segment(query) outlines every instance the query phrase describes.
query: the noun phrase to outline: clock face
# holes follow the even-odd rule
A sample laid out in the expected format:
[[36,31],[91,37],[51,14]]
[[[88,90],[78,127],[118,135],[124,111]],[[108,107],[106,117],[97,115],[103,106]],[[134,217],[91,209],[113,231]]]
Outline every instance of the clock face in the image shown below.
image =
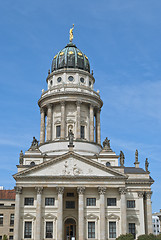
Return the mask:
[[74,79],[73,76],[69,76],[68,79],[71,83]]
[[62,78],[60,77],[58,77],[57,80],[57,82],[61,82]]

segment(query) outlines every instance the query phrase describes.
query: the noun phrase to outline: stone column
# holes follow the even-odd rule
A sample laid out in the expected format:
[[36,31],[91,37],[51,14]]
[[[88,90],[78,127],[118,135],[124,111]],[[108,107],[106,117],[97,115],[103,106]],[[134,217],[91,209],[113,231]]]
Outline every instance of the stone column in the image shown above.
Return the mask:
[[63,238],[63,197],[64,187],[57,187],[58,197],[58,204],[57,219],[57,240],[62,240]]
[[15,209],[14,227],[14,240],[18,240],[21,239],[20,232],[20,215],[21,199],[22,187],[15,187],[16,194]]
[[41,115],[41,119],[40,134],[40,144],[45,142],[45,113],[44,108],[42,108],[40,109]]
[[64,139],[65,137],[65,103],[63,100],[61,103],[61,139]]
[[145,197],[145,222],[146,230],[146,234],[149,234],[153,232],[152,229],[152,211],[151,202],[151,198],[152,192],[150,191],[151,192],[146,192]]
[[81,102],[77,101],[76,105],[77,103],[77,122],[76,120],[77,125],[76,136],[77,139],[80,139],[80,108]]
[[46,137],[46,141],[51,141],[52,139],[52,105],[50,104],[48,105],[47,114],[47,132],[46,130],[47,134]]
[[126,188],[119,188],[119,192],[121,196],[121,202],[120,206],[121,216],[121,234],[126,234],[127,232],[127,220],[126,205]]
[[105,199],[106,187],[98,187],[98,191],[100,195],[100,240],[105,240],[106,238],[106,233],[105,229],[106,229],[105,212]]
[[78,240],[82,240],[86,239],[84,237],[84,194],[85,188],[83,187],[78,187],[77,190],[79,196],[78,205]]
[[94,142],[94,109],[93,105],[90,105],[90,141]]
[[139,204],[139,212],[140,218],[139,216],[140,224],[140,230],[138,235],[142,235],[145,234],[145,228],[144,213],[144,192],[138,192]]
[[100,130],[101,132],[100,125],[100,113],[101,109],[97,109],[96,117],[96,121],[97,125],[96,128],[97,132],[96,136],[97,136],[96,142],[99,144],[101,144],[101,134]]
[[41,238],[41,232],[42,224],[41,226],[42,220],[42,195],[43,187],[35,187],[35,188],[37,191],[37,199],[36,214],[36,229],[35,240],[40,240]]

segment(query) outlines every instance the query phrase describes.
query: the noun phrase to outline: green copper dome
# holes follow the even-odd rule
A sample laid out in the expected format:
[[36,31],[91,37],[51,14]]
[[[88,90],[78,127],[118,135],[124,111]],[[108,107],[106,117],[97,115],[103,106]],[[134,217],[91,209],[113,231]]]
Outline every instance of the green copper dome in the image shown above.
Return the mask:
[[55,56],[52,62],[51,72],[52,70],[52,72],[59,69],[66,68],[75,68],[82,69],[86,71],[90,72],[90,65],[87,56],[82,52],[71,42],[70,43],[56,55]]

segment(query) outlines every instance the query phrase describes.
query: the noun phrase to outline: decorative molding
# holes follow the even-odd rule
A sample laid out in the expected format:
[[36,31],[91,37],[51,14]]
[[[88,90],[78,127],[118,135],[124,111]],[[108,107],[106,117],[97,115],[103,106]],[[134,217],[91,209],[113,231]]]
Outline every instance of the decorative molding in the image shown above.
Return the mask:
[[106,217],[107,221],[109,218],[110,220],[113,219],[120,220],[120,217],[114,214],[111,214],[107,216]]
[[24,219],[31,219],[35,220],[37,218],[35,216],[29,213],[28,213],[24,215],[23,218]]
[[14,187],[14,188],[16,192],[16,194],[22,194],[22,187],[16,187],[18,186]]
[[63,194],[64,192],[64,187],[56,187],[57,193],[59,194]]
[[147,192],[145,192],[145,198],[147,199],[151,199],[151,196],[153,192],[151,191]]
[[44,187],[35,187],[36,191],[37,189],[37,194],[42,194],[43,188]]
[[79,195],[83,195],[85,191],[85,187],[77,187],[77,191]]
[[90,215],[85,216],[85,219],[87,220],[90,219],[88,220],[93,219],[97,219],[98,221],[99,217],[97,215],[93,214],[88,214]]
[[46,214],[43,218],[44,220],[49,219],[55,219],[56,221],[57,217],[56,216],[50,213],[48,214]]
[[104,195],[106,193],[106,189],[108,188],[104,187],[98,187],[98,191],[100,195]]
[[125,188],[119,188],[119,192],[121,195],[125,195],[127,191],[127,189]]
[[143,198],[144,196],[144,192],[140,191],[142,192],[138,192],[138,196],[139,198]]

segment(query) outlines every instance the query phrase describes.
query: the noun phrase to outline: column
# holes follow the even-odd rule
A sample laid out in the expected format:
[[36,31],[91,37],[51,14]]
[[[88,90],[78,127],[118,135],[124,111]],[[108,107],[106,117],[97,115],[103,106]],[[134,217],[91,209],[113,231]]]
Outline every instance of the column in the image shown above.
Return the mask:
[[105,199],[106,187],[98,187],[98,191],[100,195],[100,240],[105,240],[106,238],[106,229],[105,231],[106,227],[105,214]]
[[126,234],[127,232],[127,220],[126,205],[126,188],[119,188],[119,192],[121,196],[120,213],[121,211],[121,234]]
[[93,143],[94,139],[94,109],[93,105],[90,105],[90,141],[92,141]]
[[100,130],[101,132],[100,125],[100,111],[102,110],[98,109],[97,108],[96,119],[96,124],[97,124],[96,128],[97,134],[96,135],[97,137],[96,142],[99,144],[101,144],[101,135]]
[[145,197],[145,210],[146,208],[145,215],[145,220],[146,230],[146,234],[148,234],[152,233],[152,211],[151,202],[151,198],[152,192],[150,191],[151,192],[146,192]]
[[43,108],[40,109],[41,115],[41,119],[40,134],[40,144],[45,142],[45,112]]
[[57,240],[62,240],[63,238],[63,197],[64,187],[57,187],[58,197],[58,204],[57,219]]
[[52,139],[52,105],[50,104],[48,105],[47,114],[47,132],[46,130],[47,134],[46,137],[46,141],[51,141]]
[[139,234],[137,235],[141,235],[145,234],[145,228],[144,213],[144,192],[138,192],[139,204],[139,213],[140,227]]
[[80,113],[81,115],[80,110],[80,106],[81,104],[78,100],[76,104],[77,104],[77,116],[76,125],[77,123],[76,137],[78,139],[80,139]]
[[41,238],[41,232],[42,224],[41,226],[42,220],[42,195],[43,187],[35,187],[35,188],[37,191],[37,198],[36,213],[36,229],[35,240],[40,240]]
[[65,103],[63,100],[61,103],[61,138],[64,139],[65,137]]
[[21,199],[22,187],[15,187],[16,194],[15,209],[14,227],[14,240],[18,240],[21,239],[20,232],[20,215]]
[[86,239],[84,237],[84,230],[85,232],[84,225],[84,194],[85,188],[83,187],[78,187],[77,190],[79,196],[78,205],[78,240],[82,240]]

